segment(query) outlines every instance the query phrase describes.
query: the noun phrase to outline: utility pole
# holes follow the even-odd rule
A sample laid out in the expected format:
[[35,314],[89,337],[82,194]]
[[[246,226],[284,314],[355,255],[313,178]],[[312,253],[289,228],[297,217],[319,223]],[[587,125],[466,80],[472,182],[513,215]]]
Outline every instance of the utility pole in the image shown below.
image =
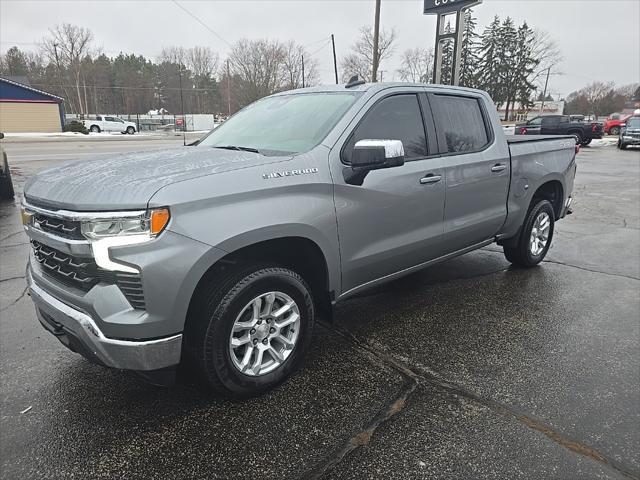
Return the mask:
[[337,85],[339,83],[338,76],[337,63],[335,45],[334,35],[332,34],[331,33],[331,37],[333,52],[334,69],[335,73],[335,81]]
[[231,114],[231,104],[230,83],[230,67],[229,60],[228,58],[226,62],[227,66],[227,91],[228,111],[228,116],[232,115]]
[[540,112],[542,115],[543,111],[547,94],[548,83],[550,74],[551,67],[547,68],[547,72],[544,90],[543,96],[541,104]]
[[182,123],[183,137],[183,146],[186,146],[186,133],[185,129],[186,127],[186,123],[184,113],[183,89],[182,86],[182,65],[180,62],[179,67],[179,86],[180,90],[181,110]]
[[304,61],[304,57],[302,54],[301,58],[302,64],[302,88],[305,88],[305,74]]
[[377,82],[377,74],[379,63],[379,32],[380,12],[380,8],[381,0],[376,0],[375,13],[374,33],[373,40],[373,55],[372,78],[373,83]]

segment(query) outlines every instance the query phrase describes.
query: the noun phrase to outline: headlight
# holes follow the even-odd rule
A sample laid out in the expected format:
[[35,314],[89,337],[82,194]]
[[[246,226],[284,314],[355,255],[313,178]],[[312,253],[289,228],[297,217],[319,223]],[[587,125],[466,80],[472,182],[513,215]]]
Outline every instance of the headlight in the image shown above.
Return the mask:
[[144,236],[150,239],[155,237],[162,232],[168,223],[170,218],[169,210],[165,208],[161,208],[142,213],[138,213],[132,216],[128,216],[124,214],[120,217],[115,218],[93,219],[83,220],[81,226],[82,234],[91,241],[114,237],[122,237],[135,235]]

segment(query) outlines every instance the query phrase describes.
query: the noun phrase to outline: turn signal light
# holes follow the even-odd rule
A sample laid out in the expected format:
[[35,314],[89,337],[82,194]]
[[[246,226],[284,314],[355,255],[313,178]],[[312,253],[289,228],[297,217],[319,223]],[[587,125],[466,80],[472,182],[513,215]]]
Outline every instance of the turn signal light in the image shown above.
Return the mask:
[[160,209],[156,209],[151,211],[150,222],[150,231],[151,235],[157,235],[162,232],[168,223],[170,218],[170,214],[168,209],[164,208]]

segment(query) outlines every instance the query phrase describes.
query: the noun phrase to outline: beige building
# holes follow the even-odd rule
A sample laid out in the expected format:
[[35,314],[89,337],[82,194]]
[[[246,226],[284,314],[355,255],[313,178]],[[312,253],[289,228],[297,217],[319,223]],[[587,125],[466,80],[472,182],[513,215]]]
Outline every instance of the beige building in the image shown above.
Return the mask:
[[0,78],[0,131],[4,133],[27,132],[58,132],[62,131],[64,116],[63,98],[38,90],[27,85],[4,78]]

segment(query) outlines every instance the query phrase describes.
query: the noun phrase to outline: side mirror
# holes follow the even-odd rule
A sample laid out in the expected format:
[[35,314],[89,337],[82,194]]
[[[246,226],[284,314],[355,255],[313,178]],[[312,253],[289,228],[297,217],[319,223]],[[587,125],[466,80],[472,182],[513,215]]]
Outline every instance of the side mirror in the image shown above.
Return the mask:
[[364,139],[357,142],[354,146],[351,158],[351,166],[343,168],[343,174],[346,182],[353,185],[362,185],[364,179],[369,171],[378,169],[396,167],[404,165],[404,148],[401,140]]

